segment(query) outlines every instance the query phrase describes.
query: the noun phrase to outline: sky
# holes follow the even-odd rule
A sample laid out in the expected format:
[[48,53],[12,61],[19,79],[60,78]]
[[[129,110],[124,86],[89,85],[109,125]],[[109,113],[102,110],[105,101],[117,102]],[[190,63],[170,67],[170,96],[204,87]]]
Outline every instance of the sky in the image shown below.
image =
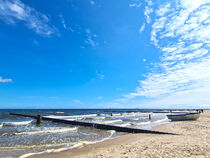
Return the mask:
[[210,0],[198,0],[194,1],[188,0],[76,0],[44,0],[0,0],[0,108],[108,108],[210,108],[210,56],[209,52],[210,44]]

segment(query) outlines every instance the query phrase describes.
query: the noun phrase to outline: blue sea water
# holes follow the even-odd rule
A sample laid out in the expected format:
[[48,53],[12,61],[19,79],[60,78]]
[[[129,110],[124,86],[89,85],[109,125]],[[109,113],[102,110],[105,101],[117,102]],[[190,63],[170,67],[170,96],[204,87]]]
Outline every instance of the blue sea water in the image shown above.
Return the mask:
[[[81,146],[102,141],[116,137],[121,135],[125,133],[121,133],[113,131],[100,130],[92,128],[81,127],[58,123],[54,123],[49,121],[43,121],[40,127],[36,127],[36,120],[29,118],[21,117],[8,114],[11,113],[17,113],[35,115],[40,115],[52,118],[71,120],[75,120],[87,122],[92,122],[127,127],[132,127],[146,129],[151,129],[152,126],[169,122],[166,116],[167,113],[152,113],[158,110],[146,109],[52,109],[29,109],[22,109],[20,110],[0,110],[0,157],[5,158],[26,157],[31,154],[27,153],[37,153],[54,152]],[[149,116],[150,113],[152,117],[150,121]]]

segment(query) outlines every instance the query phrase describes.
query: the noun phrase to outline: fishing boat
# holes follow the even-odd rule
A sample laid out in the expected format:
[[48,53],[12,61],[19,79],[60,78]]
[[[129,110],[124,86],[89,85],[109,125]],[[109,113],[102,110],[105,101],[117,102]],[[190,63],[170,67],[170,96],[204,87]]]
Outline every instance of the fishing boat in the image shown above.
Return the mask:
[[200,117],[200,113],[198,112],[194,113],[189,113],[179,114],[175,114],[167,115],[168,119],[170,119],[172,121],[183,121],[192,120],[196,120]]

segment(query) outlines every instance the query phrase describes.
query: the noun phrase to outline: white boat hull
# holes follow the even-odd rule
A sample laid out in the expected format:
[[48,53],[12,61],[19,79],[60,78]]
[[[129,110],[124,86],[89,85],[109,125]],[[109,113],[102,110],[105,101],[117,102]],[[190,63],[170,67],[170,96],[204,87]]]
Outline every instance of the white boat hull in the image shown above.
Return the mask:
[[200,113],[187,113],[185,114],[170,115],[167,115],[168,119],[169,119],[173,121],[179,121],[192,120],[196,120],[200,117]]

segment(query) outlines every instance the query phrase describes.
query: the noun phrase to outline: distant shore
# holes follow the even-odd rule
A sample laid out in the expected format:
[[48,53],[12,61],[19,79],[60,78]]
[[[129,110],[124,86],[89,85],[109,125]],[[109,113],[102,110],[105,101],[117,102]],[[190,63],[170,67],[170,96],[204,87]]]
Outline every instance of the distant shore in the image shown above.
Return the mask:
[[166,124],[154,127],[153,130],[169,132],[180,134],[181,135],[169,135],[147,134],[128,134],[115,139],[110,140],[95,144],[87,145],[83,147],[56,153],[37,155],[31,156],[31,158],[70,158],[106,158],[111,157],[115,158],[126,157],[130,158],[147,157],[152,157],[150,158],[159,157],[178,157],[176,158],[185,157],[210,157],[210,110],[205,110],[204,113],[201,113],[201,117],[196,121],[173,122]]

